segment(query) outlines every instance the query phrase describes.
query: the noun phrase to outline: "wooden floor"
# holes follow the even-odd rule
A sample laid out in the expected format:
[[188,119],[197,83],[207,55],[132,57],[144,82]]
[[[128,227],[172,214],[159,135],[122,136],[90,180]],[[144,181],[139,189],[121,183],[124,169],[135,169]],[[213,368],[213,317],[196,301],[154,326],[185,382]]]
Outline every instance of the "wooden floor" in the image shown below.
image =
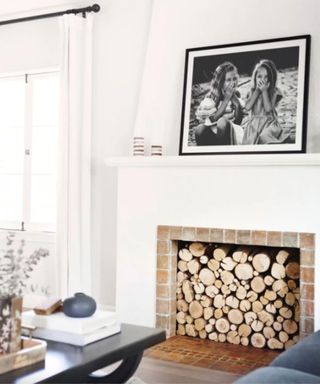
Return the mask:
[[240,376],[232,373],[225,372],[181,364],[144,357],[141,362],[135,374],[133,379],[131,379],[132,384],[140,384],[140,379],[147,384],[174,384],[178,383],[189,384],[208,384],[206,383],[215,384],[225,384],[232,383]]

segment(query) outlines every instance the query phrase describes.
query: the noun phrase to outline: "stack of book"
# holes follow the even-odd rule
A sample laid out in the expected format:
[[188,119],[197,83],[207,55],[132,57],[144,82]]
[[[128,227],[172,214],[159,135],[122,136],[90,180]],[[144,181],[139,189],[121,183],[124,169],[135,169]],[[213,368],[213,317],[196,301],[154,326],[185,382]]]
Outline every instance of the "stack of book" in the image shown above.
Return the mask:
[[86,318],[74,318],[66,316],[63,312],[59,312],[49,315],[36,315],[33,310],[23,312],[22,317],[22,325],[37,327],[33,332],[33,336],[40,338],[81,346],[83,346],[115,334],[120,332],[120,323],[118,322],[116,314],[113,312],[98,310],[91,316]]

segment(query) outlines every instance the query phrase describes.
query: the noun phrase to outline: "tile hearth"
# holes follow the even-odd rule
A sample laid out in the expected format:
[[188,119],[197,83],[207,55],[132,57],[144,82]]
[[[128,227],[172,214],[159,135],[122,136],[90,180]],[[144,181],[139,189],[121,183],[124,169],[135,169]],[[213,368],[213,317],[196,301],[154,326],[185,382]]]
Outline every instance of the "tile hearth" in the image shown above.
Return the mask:
[[267,365],[275,358],[279,355],[280,351],[270,350],[259,350],[251,346],[247,347],[240,345],[233,345],[226,343],[215,343],[208,339],[204,340],[197,338],[191,338],[177,335],[172,337],[161,343],[145,351],[144,356],[152,358],[200,367],[243,375],[253,370]]

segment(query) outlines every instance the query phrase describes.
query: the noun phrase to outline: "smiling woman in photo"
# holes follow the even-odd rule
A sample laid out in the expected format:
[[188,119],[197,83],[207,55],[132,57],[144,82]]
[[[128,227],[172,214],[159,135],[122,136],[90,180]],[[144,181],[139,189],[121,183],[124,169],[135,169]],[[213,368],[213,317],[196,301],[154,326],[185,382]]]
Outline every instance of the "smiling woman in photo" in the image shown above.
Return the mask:
[[230,62],[224,62],[216,68],[211,81],[211,88],[209,92],[201,102],[196,112],[197,119],[200,123],[195,130],[195,136],[197,145],[218,145],[241,144],[243,135],[243,131],[240,125],[243,116],[242,107],[240,99],[240,94],[237,89],[238,81],[239,77],[237,68]]
[[252,87],[247,96],[247,101],[245,106],[246,110],[250,112],[251,116],[244,128],[244,136],[242,144],[270,144],[283,143],[289,138],[290,134],[288,131],[284,132],[278,120],[277,112],[276,108],[278,104],[283,97],[281,92],[277,85],[277,70],[275,64],[270,60],[261,60],[255,67],[252,76]]

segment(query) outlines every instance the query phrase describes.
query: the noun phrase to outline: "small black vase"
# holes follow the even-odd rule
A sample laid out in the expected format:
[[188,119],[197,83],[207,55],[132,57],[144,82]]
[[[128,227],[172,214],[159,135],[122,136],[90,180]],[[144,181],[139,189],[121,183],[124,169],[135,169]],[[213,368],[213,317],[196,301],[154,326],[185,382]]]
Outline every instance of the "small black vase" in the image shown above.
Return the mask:
[[64,314],[70,317],[80,318],[92,316],[96,310],[96,301],[92,297],[88,296],[83,293],[75,293],[74,297],[67,298],[63,303],[63,310]]

